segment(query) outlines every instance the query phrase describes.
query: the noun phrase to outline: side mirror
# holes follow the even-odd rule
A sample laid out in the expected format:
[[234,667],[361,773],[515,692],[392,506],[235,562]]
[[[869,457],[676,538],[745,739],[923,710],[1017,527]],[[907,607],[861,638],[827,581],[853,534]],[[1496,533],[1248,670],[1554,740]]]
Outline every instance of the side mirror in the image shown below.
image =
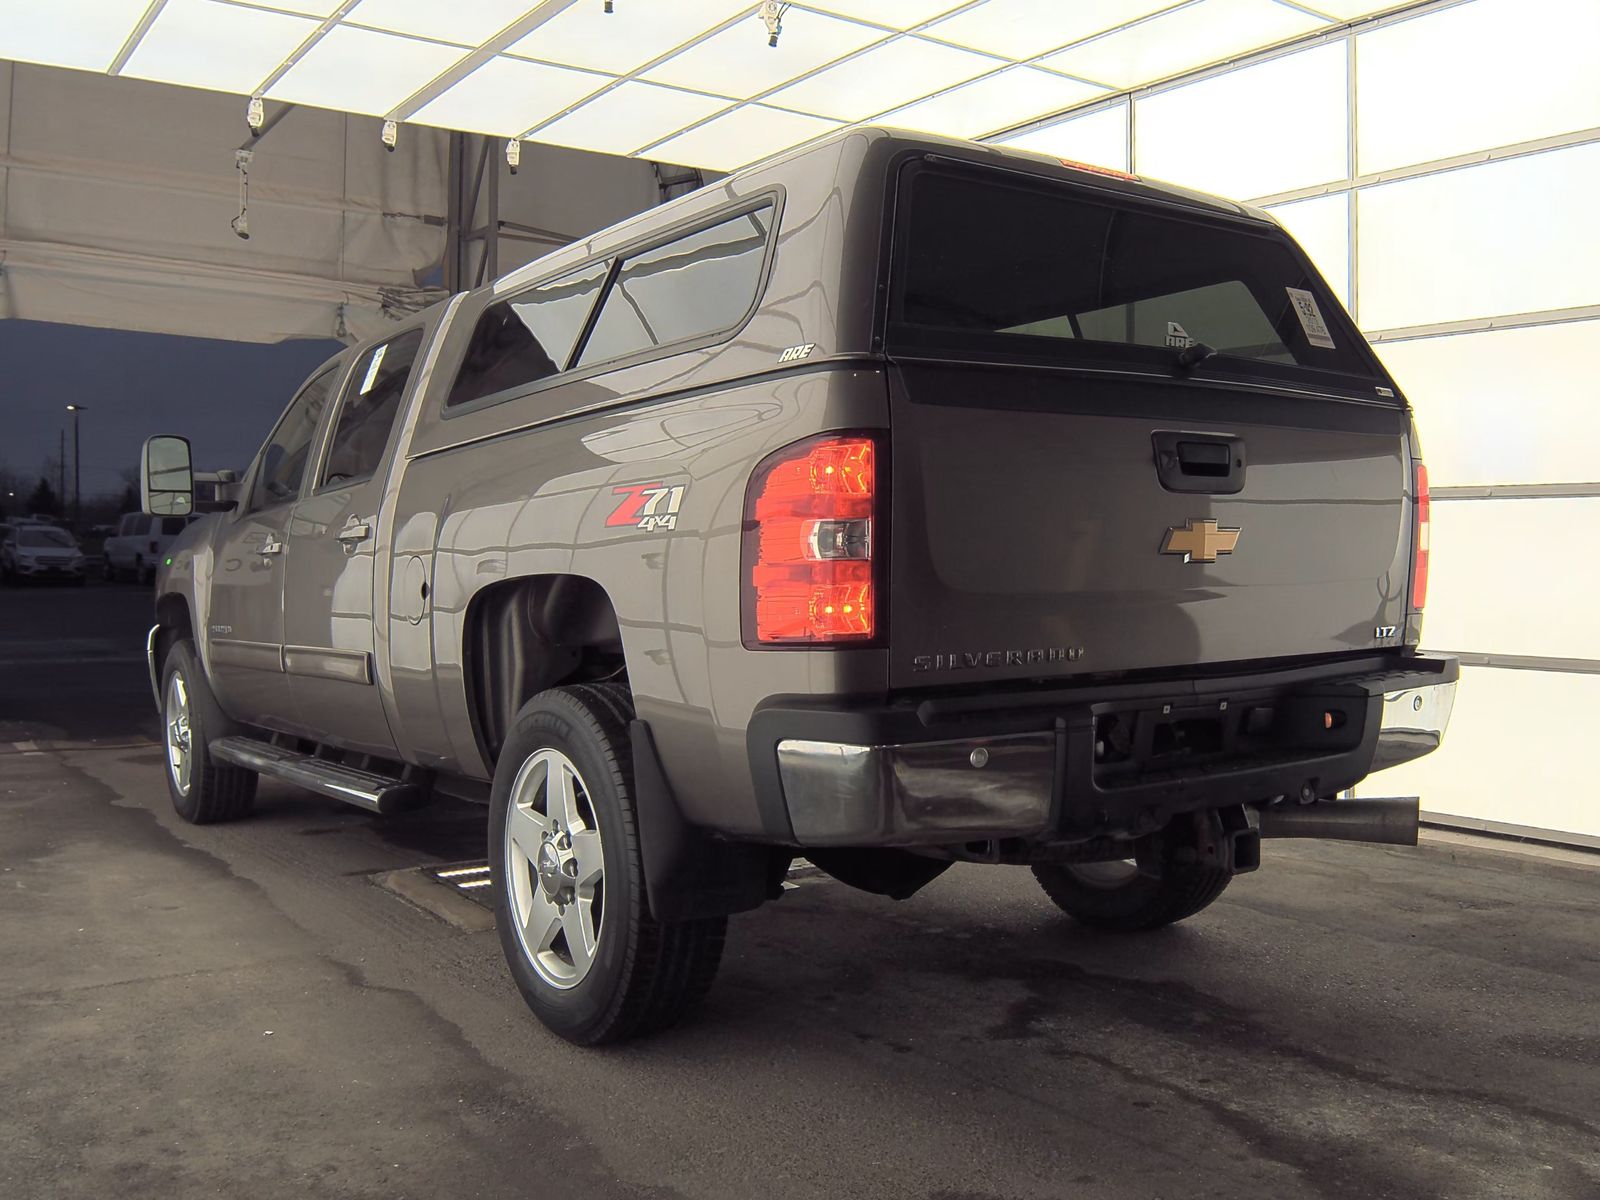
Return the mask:
[[141,490],[143,511],[149,514],[163,516],[180,516],[189,514],[194,508],[194,491],[190,444],[186,438],[175,436],[155,436],[145,441],[141,463]]

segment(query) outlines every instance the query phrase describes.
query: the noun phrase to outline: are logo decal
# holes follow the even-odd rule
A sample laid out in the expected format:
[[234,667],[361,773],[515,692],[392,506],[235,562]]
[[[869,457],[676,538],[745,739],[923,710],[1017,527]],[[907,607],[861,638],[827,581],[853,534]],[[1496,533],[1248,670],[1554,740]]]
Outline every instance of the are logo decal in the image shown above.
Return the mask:
[[815,348],[816,343],[808,343],[787,348],[781,352],[778,360],[780,364],[803,360],[809,357]]
[[606,520],[606,527],[631,527],[649,531],[660,529],[674,530],[686,491],[686,485],[671,486],[658,482],[624,485],[613,488],[613,494],[625,497]]

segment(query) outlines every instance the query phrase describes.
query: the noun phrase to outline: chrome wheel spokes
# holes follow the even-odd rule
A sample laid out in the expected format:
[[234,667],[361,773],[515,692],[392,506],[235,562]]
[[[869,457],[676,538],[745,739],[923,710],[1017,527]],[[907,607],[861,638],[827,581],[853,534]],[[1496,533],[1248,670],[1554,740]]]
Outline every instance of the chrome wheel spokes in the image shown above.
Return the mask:
[[167,756],[172,779],[179,794],[187,796],[191,785],[192,761],[192,740],[189,697],[181,671],[175,671],[169,679],[165,707]]
[[524,953],[540,977],[556,988],[568,989],[584,979],[592,964],[603,926],[605,888],[602,834],[588,790],[574,763],[558,750],[544,749],[528,757],[514,780],[506,815],[505,866],[509,905]]

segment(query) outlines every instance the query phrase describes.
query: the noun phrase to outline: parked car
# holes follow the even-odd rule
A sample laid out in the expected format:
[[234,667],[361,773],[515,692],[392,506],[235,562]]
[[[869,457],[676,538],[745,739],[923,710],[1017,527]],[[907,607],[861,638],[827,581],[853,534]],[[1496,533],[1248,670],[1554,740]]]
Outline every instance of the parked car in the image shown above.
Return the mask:
[[29,580],[60,580],[81,586],[85,580],[84,557],[78,543],[69,531],[57,525],[23,521],[0,526],[0,579],[7,583]]
[[103,546],[103,573],[107,580],[130,578],[143,583],[154,579],[156,570],[175,539],[194,518],[190,515],[157,516],[141,512],[123,514],[119,520],[115,533],[105,539]]
[[[498,934],[512,975],[531,1008],[564,1038],[591,1044],[671,1025],[712,985],[729,916],[774,898],[795,855],[856,888],[904,899],[956,862],[1028,866],[1052,901],[1080,922],[1121,932],[1150,929],[1197,914],[1259,861],[1264,836],[1415,842],[1417,801],[1340,797],[1372,771],[1425,754],[1441,743],[1459,675],[1456,660],[1418,652],[1428,568],[1428,483],[1408,403],[1304,253],[1265,211],[1024,151],[855,129],[708,186],[417,315],[330,360],[299,390],[242,481],[236,510],[208,516],[180,537],[160,575],[148,653],[176,811],[196,823],[243,816],[264,773],[383,814],[435,792],[485,799]],[[146,508],[181,513],[192,505],[186,442],[160,437],[147,445]]]

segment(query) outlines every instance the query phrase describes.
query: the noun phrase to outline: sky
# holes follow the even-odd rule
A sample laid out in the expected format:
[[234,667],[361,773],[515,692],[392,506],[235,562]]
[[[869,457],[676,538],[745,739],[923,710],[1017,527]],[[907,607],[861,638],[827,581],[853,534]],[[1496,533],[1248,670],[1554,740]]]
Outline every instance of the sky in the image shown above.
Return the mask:
[[0,468],[33,483],[58,451],[60,432],[66,430],[69,492],[72,448],[69,402],[87,406],[79,418],[84,497],[123,490],[119,472],[136,467],[144,438],[156,433],[177,433],[191,438],[195,469],[245,468],[300,383],[322,362],[341,348],[339,342],[306,339],[268,345],[128,332],[9,319],[0,321]]

